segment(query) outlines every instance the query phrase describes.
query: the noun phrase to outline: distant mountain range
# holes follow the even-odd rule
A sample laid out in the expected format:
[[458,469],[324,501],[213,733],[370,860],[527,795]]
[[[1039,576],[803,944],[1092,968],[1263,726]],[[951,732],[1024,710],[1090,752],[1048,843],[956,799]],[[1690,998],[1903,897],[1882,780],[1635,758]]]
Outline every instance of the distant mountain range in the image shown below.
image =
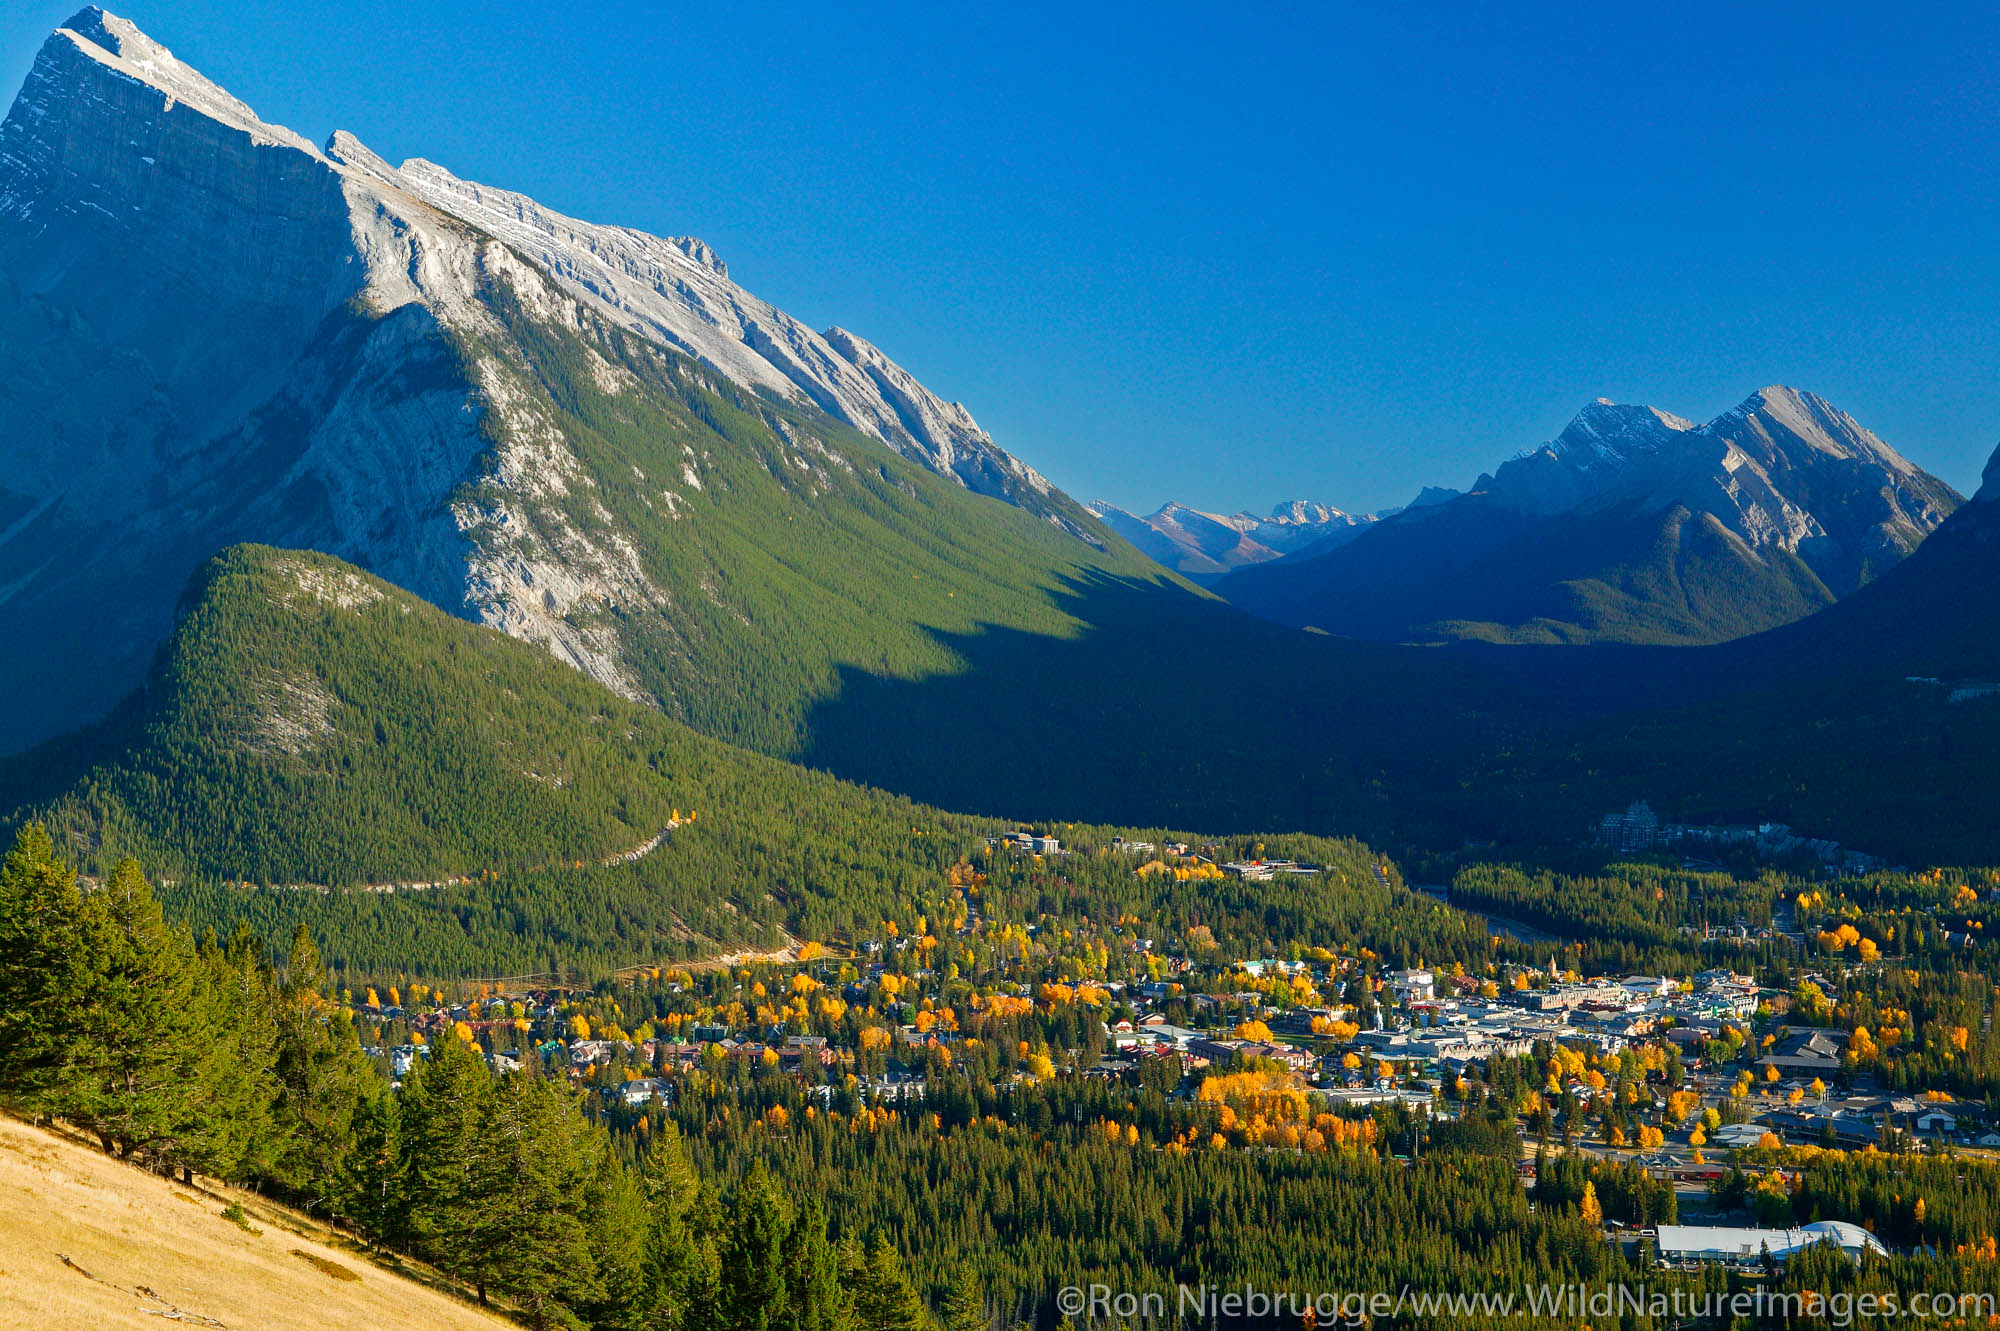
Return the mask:
[[[1100,500],[1088,507],[1114,531],[1152,559],[1196,581],[1209,585],[1228,571],[1289,556],[1329,551],[1360,536],[1370,525],[1403,509],[1357,515],[1313,501],[1294,500],[1278,504],[1267,517],[1246,512],[1226,516],[1201,511],[1173,501],[1144,518]],[[1409,507],[1416,508],[1448,501],[1458,492],[1427,487]]]
[[1348,542],[1237,570],[1216,584],[1223,595],[1260,616],[1335,633],[1386,641],[1702,643],[1726,640],[1799,619],[1847,595],[1899,563],[1963,501],[1952,488],[1914,465],[1860,424],[1811,393],[1771,386],[1704,426],[1653,408],[1598,402],[1585,408],[1554,441],[1512,459],[1450,502],[1408,510],[1375,523]]

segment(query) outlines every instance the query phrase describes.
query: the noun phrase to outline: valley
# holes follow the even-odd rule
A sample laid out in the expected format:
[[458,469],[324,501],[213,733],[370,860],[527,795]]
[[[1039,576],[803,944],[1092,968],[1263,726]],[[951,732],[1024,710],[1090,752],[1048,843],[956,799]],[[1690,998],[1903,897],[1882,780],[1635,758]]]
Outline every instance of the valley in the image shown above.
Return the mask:
[[[1683,1328],[1721,1318],[1534,1310],[1552,1288],[1792,1299],[1786,1325],[1825,1326],[1829,1297],[2000,1309],[2000,617],[2000,451],[1969,498],[1823,397],[1774,383],[1705,422],[1604,398],[1469,485],[1365,513],[1298,498],[1264,511],[1078,504],[1049,474],[1091,474],[1029,428],[1018,451],[857,332],[806,323],[750,291],[706,240],[583,218],[415,155],[394,164],[344,129],[313,139],[265,119],[128,19],[88,6],[43,36],[0,135],[0,880],[0,1324],[512,1326],[608,1331],[1165,1331],[1145,1296],[1190,1286],[1319,1294],[1309,1325]],[[1104,315],[1083,251],[986,304],[1048,302],[1050,337]],[[900,297],[916,268],[815,254]],[[1262,273],[1208,309],[1273,298]],[[1042,390],[1105,367],[1042,363]],[[991,422],[1051,419],[997,402]]]

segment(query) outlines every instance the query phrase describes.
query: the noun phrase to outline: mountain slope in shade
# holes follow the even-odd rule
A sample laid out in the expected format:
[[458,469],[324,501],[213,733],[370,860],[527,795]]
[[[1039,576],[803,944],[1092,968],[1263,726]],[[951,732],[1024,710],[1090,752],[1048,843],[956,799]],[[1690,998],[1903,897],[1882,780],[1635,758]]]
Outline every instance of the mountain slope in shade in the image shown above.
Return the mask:
[[932,633],[987,622],[1040,631],[1073,630],[1050,592],[1078,568],[1148,573],[1127,553],[1104,554],[1098,523],[859,337],[812,333],[735,286],[701,244],[575,222],[419,163],[395,171],[343,134],[324,151],[256,114],[120,18],[88,8],[48,39],[0,132],[0,614],[37,650],[0,659],[0,752],[90,721],[139,681],[187,576],[216,549],[245,539],[334,552],[448,609],[538,643],[609,687],[741,740],[778,750],[799,745],[807,711],[851,664],[893,673],[949,667]]
[[2000,746],[2000,646],[2000,497],[1964,504],[1904,562],[1840,603],[1810,618],[1761,635],[1693,653],[1661,651],[1653,671],[1691,673],[1703,680],[1706,700],[1595,723],[1577,750],[1577,772],[1553,765],[1545,775],[1595,789],[1605,809],[1640,790],[1682,818],[1736,822],[1783,821],[1911,865],[2000,862],[2000,772],[1992,761]]
[[1912,465],[1865,428],[1811,394],[1774,386],[1700,427],[1659,410],[1600,402],[1587,407],[1553,442],[1515,458],[1450,503],[1403,511],[1341,547],[1240,571],[1218,584],[1224,595],[1265,618],[1378,640],[1421,641],[1696,643],[1721,641],[1796,620],[1845,596],[1905,558],[1961,501],[1950,487]]

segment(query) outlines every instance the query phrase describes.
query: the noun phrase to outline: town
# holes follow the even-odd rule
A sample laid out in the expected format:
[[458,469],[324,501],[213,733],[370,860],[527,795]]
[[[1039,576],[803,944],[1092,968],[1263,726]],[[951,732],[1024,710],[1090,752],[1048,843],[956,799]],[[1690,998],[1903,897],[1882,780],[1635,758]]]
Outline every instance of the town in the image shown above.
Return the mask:
[[[1044,913],[1032,918],[988,916],[989,872],[1031,882],[1063,881],[1084,870],[1134,880],[1279,883],[1310,891],[1339,867],[1294,859],[1224,858],[1225,847],[1116,837],[1068,847],[1052,832],[993,837],[985,863],[960,867],[930,911],[834,948],[809,943],[727,965],[640,967],[588,988],[490,982],[453,996],[425,984],[347,997],[371,1053],[397,1078],[445,1039],[472,1043],[500,1073],[533,1059],[589,1089],[606,1120],[624,1127],[675,1116],[693,1087],[753,1085],[764,1115],[939,1115],[968,1103],[1016,1107],[1060,1087],[1103,1086],[1107,1106],[1140,1089],[1160,1097],[1158,1114],[1107,1118],[1107,1131],[1137,1147],[1317,1151],[1362,1148],[1412,1157],[1469,1119],[1501,1124],[1500,1143],[1531,1190],[1549,1161],[1564,1157],[1658,1185],[1635,1210],[1602,1216],[1606,1242],[1645,1246],[1655,1262],[1757,1265],[1829,1236],[1852,1253],[1884,1242],[1859,1224],[1812,1232],[1792,1203],[1803,1164],[1840,1153],[1976,1155],[2000,1147],[2000,1126],[1983,1099],[1962,1099],[1945,1084],[1912,1088],[1895,1054],[1911,1041],[1908,1028],[1839,1024],[1843,995],[1884,962],[1856,929],[1707,931],[1694,945],[1792,958],[1757,975],[1717,964],[1670,974],[1579,974],[1575,946],[1488,939],[1508,960],[1395,965],[1364,945],[1289,945],[1282,955],[1226,956],[1205,926]],[[1410,910],[1451,910],[1401,886],[1389,865],[1372,865],[1373,886]],[[1815,921],[1827,907],[1823,889],[1802,889],[1783,909]],[[1941,1037],[1963,1049],[1970,1034],[1961,1027]]]

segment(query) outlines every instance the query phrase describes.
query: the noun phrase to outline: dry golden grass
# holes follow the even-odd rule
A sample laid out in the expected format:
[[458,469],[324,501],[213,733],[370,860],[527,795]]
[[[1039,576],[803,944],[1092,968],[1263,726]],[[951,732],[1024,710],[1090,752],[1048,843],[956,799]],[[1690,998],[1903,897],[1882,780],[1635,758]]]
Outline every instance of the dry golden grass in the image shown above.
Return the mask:
[[[301,1215],[237,1190],[185,1187],[120,1164],[73,1140],[0,1116],[0,1327],[55,1331],[159,1331],[166,1325],[233,1331],[319,1331],[327,1327],[366,1327],[378,1331],[493,1331],[516,1327],[446,1293],[377,1266]],[[253,1233],[221,1214],[233,1202],[240,1204]]]

